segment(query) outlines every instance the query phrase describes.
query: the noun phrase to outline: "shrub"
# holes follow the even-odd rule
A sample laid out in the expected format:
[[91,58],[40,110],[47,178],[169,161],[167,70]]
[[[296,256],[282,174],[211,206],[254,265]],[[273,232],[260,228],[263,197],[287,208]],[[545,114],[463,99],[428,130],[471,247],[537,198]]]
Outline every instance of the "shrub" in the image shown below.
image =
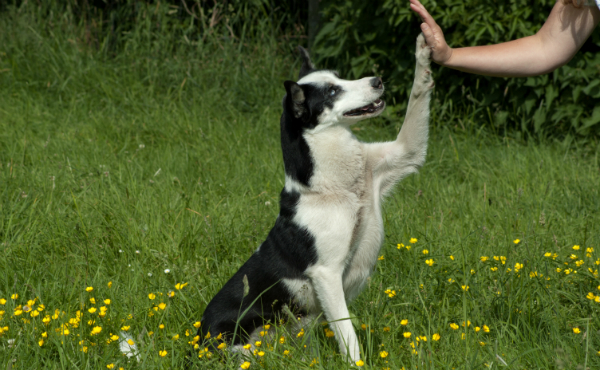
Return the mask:
[[[569,140],[574,137],[581,139],[600,136],[600,33],[595,32],[576,56],[569,63],[550,74],[536,77],[505,79],[473,75],[445,68],[435,68],[436,80],[436,100],[434,108],[439,122],[447,122],[449,117],[468,114],[476,125],[490,125],[493,130],[504,134],[508,131],[516,132],[517,136],[553,137]],[[314,53],[322,65],[340,70],[353,79],[368,74],[383,74],[399,114],[404,112],[412,84],[414,60],[413,56],[415,39],[420,31],[418,17],[410,9],[406,0],[384,0],[372,1],[348,0],[341,2],[328,0],[323,2],[323,24],[315,44]],[[555,1],[547,0],[532,2],[521,0],[507,2],[469,0],[460,2],[448,0],[438,1],[424,0],[424,4],[444,31],[449,45],[457,47],[498,43],[534,34],[543,24]]]

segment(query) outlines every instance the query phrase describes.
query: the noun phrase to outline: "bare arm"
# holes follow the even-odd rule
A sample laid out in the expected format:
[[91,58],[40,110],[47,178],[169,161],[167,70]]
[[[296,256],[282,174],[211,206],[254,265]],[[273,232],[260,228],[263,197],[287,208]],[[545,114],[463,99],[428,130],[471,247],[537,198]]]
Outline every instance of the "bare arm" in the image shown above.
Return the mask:
[[451,48],[446,44],[442,30],[423,6],[418,0],[410,0],[411,9],[417,13],[423,20],[421,27],[428,44],[433,50],[432,57],[434,61],[447,67],[471,73],[502,77],[521,77],[538,75],[550,72],[568,62],[578,51],[600,21],[600,11],[596,6],[577,8],[571,5],[564,5],[560,0],[556,3],[542,28],[534,35],[500,44],[460,48]]

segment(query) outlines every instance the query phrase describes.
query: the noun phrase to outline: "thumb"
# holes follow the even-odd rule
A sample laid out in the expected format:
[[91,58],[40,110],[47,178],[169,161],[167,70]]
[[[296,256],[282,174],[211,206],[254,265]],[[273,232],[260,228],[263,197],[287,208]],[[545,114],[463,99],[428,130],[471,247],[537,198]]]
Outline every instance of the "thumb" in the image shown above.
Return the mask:
[[425,37],[425,40],[428,46],[434,48],[436,45],[436,41],[433,30],[426,24],[428,23],[422,23],[420,26],[421,30]]

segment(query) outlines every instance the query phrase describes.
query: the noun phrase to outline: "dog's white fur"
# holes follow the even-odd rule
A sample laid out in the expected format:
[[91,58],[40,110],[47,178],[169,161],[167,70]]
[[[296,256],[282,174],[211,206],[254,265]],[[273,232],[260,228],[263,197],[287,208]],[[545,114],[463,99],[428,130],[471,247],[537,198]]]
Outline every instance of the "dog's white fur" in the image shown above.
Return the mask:
[[346,94],[330,109],[326,109],[319,118],[320,123],[313,130],[303,133],[309,146],[315,165],[309,188],[288,177],[284,180],[286,190],[300,192],[300,198],[294,222],[310,231],[315,238],[315,245],[318,257],[317,262],[304,272],[310,281],[283,279],[285,286],[292,292],[299,304],[311,314],[316,315],[322,312],[335,333],[342,354],[348,355],[353,362],[360,360],[359,344],[351,323],[347,304],[358,295],[373,270],[384,236],[381,208],[382,198],[389,193],[394,185],[408,175],[416,172],[425,163],[428,135],[429,105],[433,83],[429,66],[430,51],[421,34],[417,40],[415,78],[404,123],[395,141],[379,143],[365,143],[358,141],[350,131],[349,125],[368,117],[363,116],[353,117],[344,116],[345,112],[372,103],[382,94],[369,85],[369,78],[353,81],[340,80],[330,71],[320,71],[311,73],[299,80],[298,84],[333,84],[342,86]]

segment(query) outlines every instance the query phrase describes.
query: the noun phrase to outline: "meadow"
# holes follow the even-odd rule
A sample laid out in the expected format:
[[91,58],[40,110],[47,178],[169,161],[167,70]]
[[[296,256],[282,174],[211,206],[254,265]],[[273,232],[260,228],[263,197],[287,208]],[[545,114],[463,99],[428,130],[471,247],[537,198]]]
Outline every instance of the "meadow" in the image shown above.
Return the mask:
[[[40,25],[36,16],[7,11],[0,16],[0,296],[0,365],[8,369],[153,369],[182,368],[193,350],[192,369],[240,369],[240,358],[215,356],[197,347],[196,329],[207,302],[263,241],[278,215],[278,197],[284,182],[279,133],[283,80],[296,78],[300,63],[291,51],[299,40],[266,38],[257,42],[218,39],[177,41],[189,46],[172,52],[163,44],[152,44],[143,25],[130,34],[118,56],[96,51],[59,15],[54,26]],[[376,268],[364,292],[349,306],[361,345],[362,361],[353,367],[380,369],[592,369],[600,367],[600,147],[591,141],[563,143],[546,140],[523,140],[506,132],[500,137],[487,122],[474,121],[468,110],[457,112],[444,104],[442,91],[432,103],[431,134],[427,161],[421,172],[402,181],[384,205],[385,239]],[[241,368],[348,369],[327,326],[318,325],[293,333],[277,323],[269,323],[278,333],[265,339]],[[391,108],[382,116],[352,127],[357,137],[365,141],[392,140],[403,122]],[[119,350],[120,332],[128,332],[139,349],[139,359],[124,357]]]

